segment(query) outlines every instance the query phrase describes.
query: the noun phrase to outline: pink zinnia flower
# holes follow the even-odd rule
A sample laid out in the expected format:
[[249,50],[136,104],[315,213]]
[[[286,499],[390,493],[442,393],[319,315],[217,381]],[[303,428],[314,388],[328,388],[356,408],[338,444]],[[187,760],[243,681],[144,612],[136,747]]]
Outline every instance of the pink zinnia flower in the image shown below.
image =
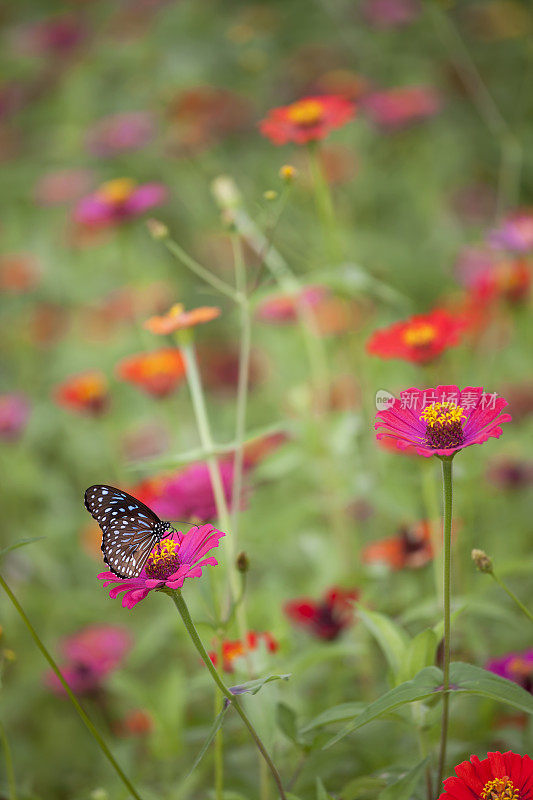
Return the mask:
[[163,204],[168,198],[168,190],[162,183],[148,183],[137,186],[135,182],[128,178],[119,178],[104,183],[93,193],[81,199],[74,210],[74,221],[85,228],[99,228],[113,226],[137,217],[152,208]]
[[391,132],[401,130],[412,125],[435,115],[441,110],[442,102],[436,90],[427,86],[408,86],[371,93],[363,100],[363,107],[373,123],[384,130]]
[[12,393],[8,394],[0,395],[0,439],[13,441],[19,438],[26,426],[30,413],[30,406],[25,396],[20,393]]
[[[85,628],[64,640],[61,648],[66,660],[65,664],[61,667],[62,674],[72,691],[78,694],[93,693],[101,688],[103,680],[120,665],[131,648],[132,640],[129,632],[119,626],[101,625],[94,625]],[[48,671],[45,676],[46,683],[55,692],[61,694],[64,690],[55,673]]]
[[125,152],[139,150],[151,141],[155,134],[155,123],[152,115],[145,111],[138,111],[115,114],[99,120],[91,129],[87,137],[87,148],[94,155],[101,157],[110,157]]
[[110,571],[99,573],[98,578],[104,581],[104,587],[114,584],[109,592],[111,598],[115,598],[123,592],[122,605],[130,610],[139,602],[145,599],[151,591],[164,588],[181,589],[186,578],[201,577],[203,567],[209,565],[217,566],[218,562],[213,556],[203,558],[209,551],[218,546],[220,540],[225,534],[210,525],[194,526],[185,534],[174,532],[155,546],[139,576],[131,579],[122,579]]
[[489,241],[493,246],[520,253],[525,253],[533,250],[533,209],[521,209],[513,212],[506,217],[500,226],[489,234]]
[[375,426],[378,440],[386,438],[393,440],[398,448],[402,450],[414,445],[418,454],[427,457],[434,455],[450,456],[467,446],[485,442],[491,437],[499,438],[502,432],[501,424],[511,420],[510,414],[501,412],[509,403],[495,393],[486,394],[481,387],[467,387],[461,391],[456,385],[440,385],[435,388],[421,390],[414,387],[400,393],[400,398],[394,398],[388,408],[377,413]]

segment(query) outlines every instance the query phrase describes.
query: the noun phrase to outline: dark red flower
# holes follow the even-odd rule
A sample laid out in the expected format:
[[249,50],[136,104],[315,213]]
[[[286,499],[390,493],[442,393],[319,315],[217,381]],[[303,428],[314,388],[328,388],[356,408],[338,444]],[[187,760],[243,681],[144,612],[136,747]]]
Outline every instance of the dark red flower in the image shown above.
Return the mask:
[[416,524],[402,527],[397,535],[379,540],[368,544],[362,551],[362,561],[369,564],[378,563],[386,564],[391,570],[399,570],[405,568],[419,568],[428,563],[433,557],[433,551],[430,526],[427,521],[423,520]]
[[301,598],[285,603],[284,611],[293,623],[308,630],[315,637],[329,641],[338,638],[342,631],[351,625],[353,621],[353,603],[359,598],[359,592],[355,590],[347,590],[337,587],[333,587],[324,594],[323,598],[317,601],[309,598]]
[[298,144],[303,144],[324,139],[332,130],[341,127],[355,116],[355,104],[344,97],[336,95],[318,95],[306,97],[289,105],[272,109],[259,125],[261,133],[277,145],[282,145],[292,141]]
[[430,362],[447,349],[458,344],[467,326],[467,321],[463,316],[455,315],[443,309],[436,309],[426,314],[416,315],[405,321],[395,323],[386,328],[380,329],[374,332],[367,343],[367,352],[385,359],[400,359],[421,364]]
[[440,795],[439,800],[533,800],[533,761],[528,755],[522,756],[509,751],[505,753],[496,752],[488,753],[487,758],[481,760],[475,755],[470,756],[470,761],[464,761],[455,767],[456,777],[452,776],[444,781],[444,792]]
[[61,406],[75,412],[96,416],[106,410],[109,400],[107,380],[104,374],[96,370],[92,370],[70,377],[57,387],[54,394],[56,402]]

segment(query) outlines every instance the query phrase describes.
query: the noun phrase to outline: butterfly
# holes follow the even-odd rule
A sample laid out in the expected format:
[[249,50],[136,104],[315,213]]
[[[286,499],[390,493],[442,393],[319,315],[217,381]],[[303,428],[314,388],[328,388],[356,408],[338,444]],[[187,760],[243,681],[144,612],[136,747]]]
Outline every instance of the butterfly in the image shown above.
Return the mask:
[[146,505],[126,492],[107,485],[94,485],[85,490],[84,505],[98,523],[103,533],[101,548],[104,560],[114,574],[122,578],[137,577],[142,570],[154,546],[174,530],[169,522],[163,521]]

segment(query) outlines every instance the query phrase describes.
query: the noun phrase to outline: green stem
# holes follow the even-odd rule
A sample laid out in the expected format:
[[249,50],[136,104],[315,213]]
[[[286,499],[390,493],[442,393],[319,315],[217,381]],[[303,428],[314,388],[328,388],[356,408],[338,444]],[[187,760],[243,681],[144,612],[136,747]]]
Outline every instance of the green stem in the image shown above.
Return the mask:
[[439,534],[440,512],[436,487],[436,483],[434,469],[435,467],[433,459],[424,459],[421,465],[422,475],[422,493],[426,517],[430,527],[431,539],[433,551],[433,561],[434,577],[437,596],[442,606],[443,601],[442,592],[443,589],[441,577],[443,570],[443,555],[440,543]]
[[239,296],[232,287],[196,261],[173,240],[166,238],[165,243],[168,250],[189,269],[218,291],[231,299],[235,302],[239,302]]
[[16,782],[11,751],[6,733],[1,721],[0,722],[0,738],[4,752],[4,756],[6,765],[6,771],[9,789],[9,796],[10,800],[17,800]]
[[527,608],[519,599],[507,586],[501,578],[499,578],[493,571],[489,573],[495,581],[506,593],[514,602],[523,613],[529,620],[533,622],[533,615]]
[[[214,443],[209,422],[194,346],[191,341],[186,342],[178,333],[181,350],[184,357],[188,382],[201,444],[208,453],[214,450]],[[216,505],[218,519],[223,531],[227,534],[226,546],[228,551],[229,559],[228,565],[230,585],[233,600],[235,601],[239,593],[239,581],[236,566],[236,550],[232,528],[230,515],[217,459],[213,456],[208,456],[206,460]],[[246,636],[246,631],[241,629],[240,633],[242,637]]]
[[281,800],[287,800],[279,774],[268,752],[237,697],[231,693],[230,689],[226,686],[207,653],[195,627],[184,599],[180,590],[168,590],[171,596],[190,636],[199,654],[216,684],[229,703],[233,706],[243,721],[270,770],[277,787]]
[[451,592],[451,541],[453,486],[452,478],[452,457],[442,459],[443,497],[444,508],[443,527],[443,603],[444,637],[443,687],[442,692],[442,722],[437,787],[436,786],[438,796],[444,775],[445,768],[449,717],[449,690],[451,621],[450,616]]
[[[221,726],[215,735],[214,750],[215,780],[215,796],[216,800],[223,800],[224,790],[224,772],[223,749],[223,730]],[[216,719],[223,709],[223,699],[215,686],[214,709]],[[218,660],[219,668],[223,670],[223,656],[222,639],[219,635],[218,640]]]
[[91,720],[81,706],[77,699],[64,679],[55,661],[39,637],[15,596],[1,575],[0,576],[0,583],[28,629],[36,645],[54,672],[83,722],[118,775],[132,796],[137,800],[141,800],[140,796],[135,789],[115,759],[107,745]]
[[313,180],[313,185],[317,210],[319,216],[322,224],[327,251],[330,258],[335,261],[339,261],[341,256],[338,238],[338,233],[333,202],[331,194],[330,186],[326,178],[320,158],[320,150],[316,143],[312,142],[308,146],[310,168]]

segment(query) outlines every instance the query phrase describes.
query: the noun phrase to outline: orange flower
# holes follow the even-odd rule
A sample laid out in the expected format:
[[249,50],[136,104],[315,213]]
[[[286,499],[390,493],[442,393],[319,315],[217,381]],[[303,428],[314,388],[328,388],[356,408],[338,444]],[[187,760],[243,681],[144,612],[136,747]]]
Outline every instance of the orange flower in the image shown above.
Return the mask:
[[433,557],[433,551],[430,526],[428,522],[423,520],[414,525],[402,528],[398,535],[380,540],[369,544],[362,551],[362,561],[368,564],[379,563],[387,565],[393,571],[400,570],[404,568],[419,568],[428,563]]
[[0,259],[0,291],[16,294],[22,294],[35,288],[39,281],[39,269],[37,261],[31,254],[25,253],[17,253],[4,255]]
[[[223,669],[227,672],[234,672],[234,662],[238,659],[258,649],[263,641],[266,650],[270,653],[274,653],[279,649],[279,645],[275,638],[268,632],[264,632],[258,633],[251,630],[247,635],[245,641],[239,640],[231,641],[226,639],[222,643]],[[216,652],[210,652],[209,655],[211,660],[216,667],[218,656]]]
[[204,306],[194,309],[186,313],[182,304],[174,304],[166,314],[162,316],[155,316],[150,318],[144,323],[144,327],[153,333],[159,335],[167,335],[178,330],[189,328],[204,323],[208,322],[216,318],[220,315],[220,308]]
[[100,371],[88,371],[69,378],[55,388],[54,397],[57,403],[64,408],[81,413],[95,416],[100,414],[108,407],[108,386],[106,377]]
[[116,367],[116,374],[120,379],[133,384],[150,394],[157,397],[163,397],[172,393],[185,376],[185,364],[180,351],[175,348],[162,348],[157,350],[133,355],[122,360]]

